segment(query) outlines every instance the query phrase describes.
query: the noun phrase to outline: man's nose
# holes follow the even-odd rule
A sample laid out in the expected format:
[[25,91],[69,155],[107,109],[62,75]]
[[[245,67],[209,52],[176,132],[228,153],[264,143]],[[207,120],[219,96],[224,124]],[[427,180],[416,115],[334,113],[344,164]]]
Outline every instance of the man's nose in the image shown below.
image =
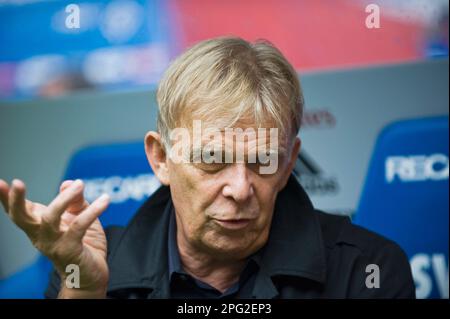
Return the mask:
[[248,169],[245,164],[241,163],[235,163],[230,166],[227,176],[227,182],[223,189],[223,196],[228,197],[234,198],[233,199],[238,202],[244,202],[248,200],[252,196],[254,192],[253,185],[249,177]]

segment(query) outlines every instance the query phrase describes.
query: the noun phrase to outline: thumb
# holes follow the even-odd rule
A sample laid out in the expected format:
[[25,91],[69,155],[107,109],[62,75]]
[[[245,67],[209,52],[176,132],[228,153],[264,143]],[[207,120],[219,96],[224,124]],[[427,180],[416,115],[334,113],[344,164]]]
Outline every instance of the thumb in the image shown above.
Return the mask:
[[[67,211],[71,213],[76,214],[80,212],[89,206],[89,203],[85,200],[84,195],[84,184],[82,184],[81,191],[72,201],[69,205],[67,209]],[[60,192],[64,191],[67,188],[75,181],[71,180],[66,180],[61,184],[60,188]]]

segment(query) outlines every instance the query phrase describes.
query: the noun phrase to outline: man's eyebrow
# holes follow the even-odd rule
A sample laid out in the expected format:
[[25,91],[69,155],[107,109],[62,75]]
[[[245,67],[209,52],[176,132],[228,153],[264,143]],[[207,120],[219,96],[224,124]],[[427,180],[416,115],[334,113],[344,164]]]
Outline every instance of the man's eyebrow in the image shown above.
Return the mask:
[[[273,152],[279,154],[277,155],[283,157],[287,155],[287,149],[284,147],[279,147],[278,149]],[[270,148],[269,151],[272,151]]]

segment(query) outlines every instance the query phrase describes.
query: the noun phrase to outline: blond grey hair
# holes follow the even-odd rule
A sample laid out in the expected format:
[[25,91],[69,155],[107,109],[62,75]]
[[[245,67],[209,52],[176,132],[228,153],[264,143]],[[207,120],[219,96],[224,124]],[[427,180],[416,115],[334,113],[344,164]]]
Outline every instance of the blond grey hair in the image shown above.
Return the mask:
[[223,37],[203,41],[193,46],[177,58],[167,69],[160,82],[157,93],[157,100],[159,109],[157,125],[163,144],[166,148],[170,146],[170,131],[177,127],[188,125],[188,121],[194,119],[200,119],[222,127],[231,127],[243,119],[250,120],[259,127],[269,124],[275,124],[285,136],[289,134],[297,135],[301,123],[304,101],[298,77],[294,69],[278,49],[265,40],[259,40],[253,43],[234,37]]

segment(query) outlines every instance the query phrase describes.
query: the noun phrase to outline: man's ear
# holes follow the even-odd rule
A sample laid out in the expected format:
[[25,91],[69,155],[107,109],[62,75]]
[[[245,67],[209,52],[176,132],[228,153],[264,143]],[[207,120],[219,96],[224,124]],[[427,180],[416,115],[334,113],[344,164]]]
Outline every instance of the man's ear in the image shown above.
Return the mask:
[[145,137],[145,150],[148,161],[153,171],[159,180],[163,185],[169,185],[170,183],[169,172],[167,163],[168,159],[163,144],[162,145],[160,134],[153,131],[149,131]]
[[286,174],[284,177],[283,184],[282,188],[284,188],[287,183],[290,176],[291,175],[296,163],[301,147],[301,140],[297,135],[293,144],[292,149],[290,156],[288,160],[289,160],[286,171],[285,170]]

